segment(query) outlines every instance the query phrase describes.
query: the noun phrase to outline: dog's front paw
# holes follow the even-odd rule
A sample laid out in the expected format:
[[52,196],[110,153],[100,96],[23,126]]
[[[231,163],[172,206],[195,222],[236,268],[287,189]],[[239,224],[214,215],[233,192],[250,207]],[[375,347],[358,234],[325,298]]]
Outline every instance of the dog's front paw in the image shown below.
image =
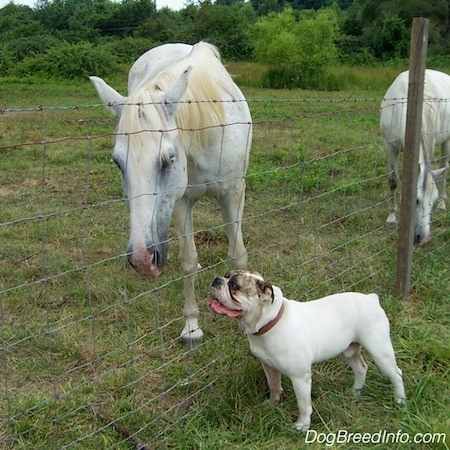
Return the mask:
[[294,425],[294,426],[297,431],[306,433],[309,430],[310,426],[310,422],[303,422],[297,421]]
[[272,392],[270,395],[270,400],[273,404],[277,405],[280,401],[281,397],[282,392],[283,394],[283,389],[280,390],[282,391]]
[[277,406],[279,403],[279,399],[280,401],[279,397],[278,400],[271,398],[266,398],[263,402],[263,406]]

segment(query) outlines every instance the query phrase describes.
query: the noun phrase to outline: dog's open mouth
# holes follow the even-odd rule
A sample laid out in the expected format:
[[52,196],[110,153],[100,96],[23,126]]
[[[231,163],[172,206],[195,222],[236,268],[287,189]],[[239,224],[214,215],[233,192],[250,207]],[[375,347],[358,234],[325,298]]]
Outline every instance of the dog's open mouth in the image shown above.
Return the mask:
[[223,305],[220,301],[215,298],[212,297],[208,299],[208,306],[213,312],[233,318],[241,318],[243,315],[243,311],[239,310],[234,310],[230,309]]

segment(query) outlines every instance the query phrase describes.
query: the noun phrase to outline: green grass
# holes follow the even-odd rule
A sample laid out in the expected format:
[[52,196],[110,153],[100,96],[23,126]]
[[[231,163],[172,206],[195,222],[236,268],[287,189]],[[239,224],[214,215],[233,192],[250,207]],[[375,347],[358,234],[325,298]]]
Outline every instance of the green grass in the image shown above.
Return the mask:
[[[176,262],[177,240],[171,229],[170,262],[160,278],[153,283],[139,277],[123,259],[128,239],[128,213],[117,168],[110,160],[115,120],[103,107],[68,107],[100,103],[90,83],[60,85],[5,80],[0,88],[0,107],[10,109],[42,106],[69,106],[63,109],[0,114],[0,255],[0,442],[3,449],[61,449],[136,448],[107,422],[113,419],[152,448],[191,449],[324,449],[325,444],[309,443],[291,427],[296,415],[295,397],[289,380],[283,379],[285,393],[279,406],[266,405],[267,387],[260,363],[250,354],[246,339],[231,320],[214,316],[205,306],[211,280],[228,269],[226,242],[215,201],[204,199],[196,207],[196,240],[203,269],[198,276],[197,290],[205,339],[197,351],[188,351],[176,340],[183,326],[180,273]],[[404,407],[394,406],[390,384],[371,362],[365,389],[357,399],[350,394],[351,374],[339,358],[314,366],[312,428],[320,433],[361,432],[447,433],[447,443],[423,444],[415,447],[444,449],[449,447],[449,285],[448,244],[450,236],[449,212],[434,212],[431,243],[415,249],[412,292],[407,302],[392,297],[396,268],[397,232],[384,226],[387,213],[386,163],[378,130],[378,108],[387,85],[386,70],[340,69],[355,85],[335,93],[325,92],[259,90],[254,83],[244,88],[254,119],[254,140],[247,180],[247,199],[243,228],[251,267],[282,288],[287,296],[301,301],[344,290],[377,291],[392,323],[392,337],[409,399]],[[370,448],[409,448],[402,443],[372,444]],[[368,444],[335,444],[330,448],[368,448]],[[125,81],[113,80],[113,85],[124,93]],[[256,69],[246,67],[248,78]],[[239,65],[231,71],[239,76]]]

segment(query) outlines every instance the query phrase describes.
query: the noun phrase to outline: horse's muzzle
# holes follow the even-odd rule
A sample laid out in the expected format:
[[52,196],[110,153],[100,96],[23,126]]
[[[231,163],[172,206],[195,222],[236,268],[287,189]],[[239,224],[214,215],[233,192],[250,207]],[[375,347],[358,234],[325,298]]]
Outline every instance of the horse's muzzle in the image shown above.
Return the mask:
[[167,245],[157,246],[151,245],[135,249],[132,243],[130,244],[127,251],[127,257],[130,264],[140,275],[155,278],[160,274],[162,267],[166,261],[167,257]]
[[415,234],[414,239],[414,244],[417,245],[421,245],[425,244],[429,241],[430,237],[427,235],[423,235]]

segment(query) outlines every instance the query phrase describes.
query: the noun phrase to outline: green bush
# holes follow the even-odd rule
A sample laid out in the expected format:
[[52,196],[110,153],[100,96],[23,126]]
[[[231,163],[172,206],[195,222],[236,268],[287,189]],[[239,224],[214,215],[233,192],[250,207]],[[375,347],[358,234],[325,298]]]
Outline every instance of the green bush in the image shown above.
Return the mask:
[[16,39],[12,39],[6,44],[6,48],[17,62],[24,60],[27,56],[34,56],[38,54],[47,52],[52,47],[60,44],[60,41],[55,37],[51,35],[43,35],[22,36]]
[[43,54],[25,58],[12,72],[12,75],[24,77],[26,76],[49,77],[60,79],[84,79],[93,74],[104,77],[115,73],[120,70],[116,56],[108,52],[103,47],[95,48],[89,43],[70,44],[66,42],[56,47],[53,47]]
[[337,53],[335,42],[338,30],[336,16],[334,11],[325,9],[297,17],[291,8],[286,8],[282,13],[272,13],[262,18],[253,26],[254,44],[254,53],[257,61],[267,65],[269,69],[266,77],[271,87],[284,88],[282,87],[317,88],[315,80],[323,79],[326,70],[336,58]]

